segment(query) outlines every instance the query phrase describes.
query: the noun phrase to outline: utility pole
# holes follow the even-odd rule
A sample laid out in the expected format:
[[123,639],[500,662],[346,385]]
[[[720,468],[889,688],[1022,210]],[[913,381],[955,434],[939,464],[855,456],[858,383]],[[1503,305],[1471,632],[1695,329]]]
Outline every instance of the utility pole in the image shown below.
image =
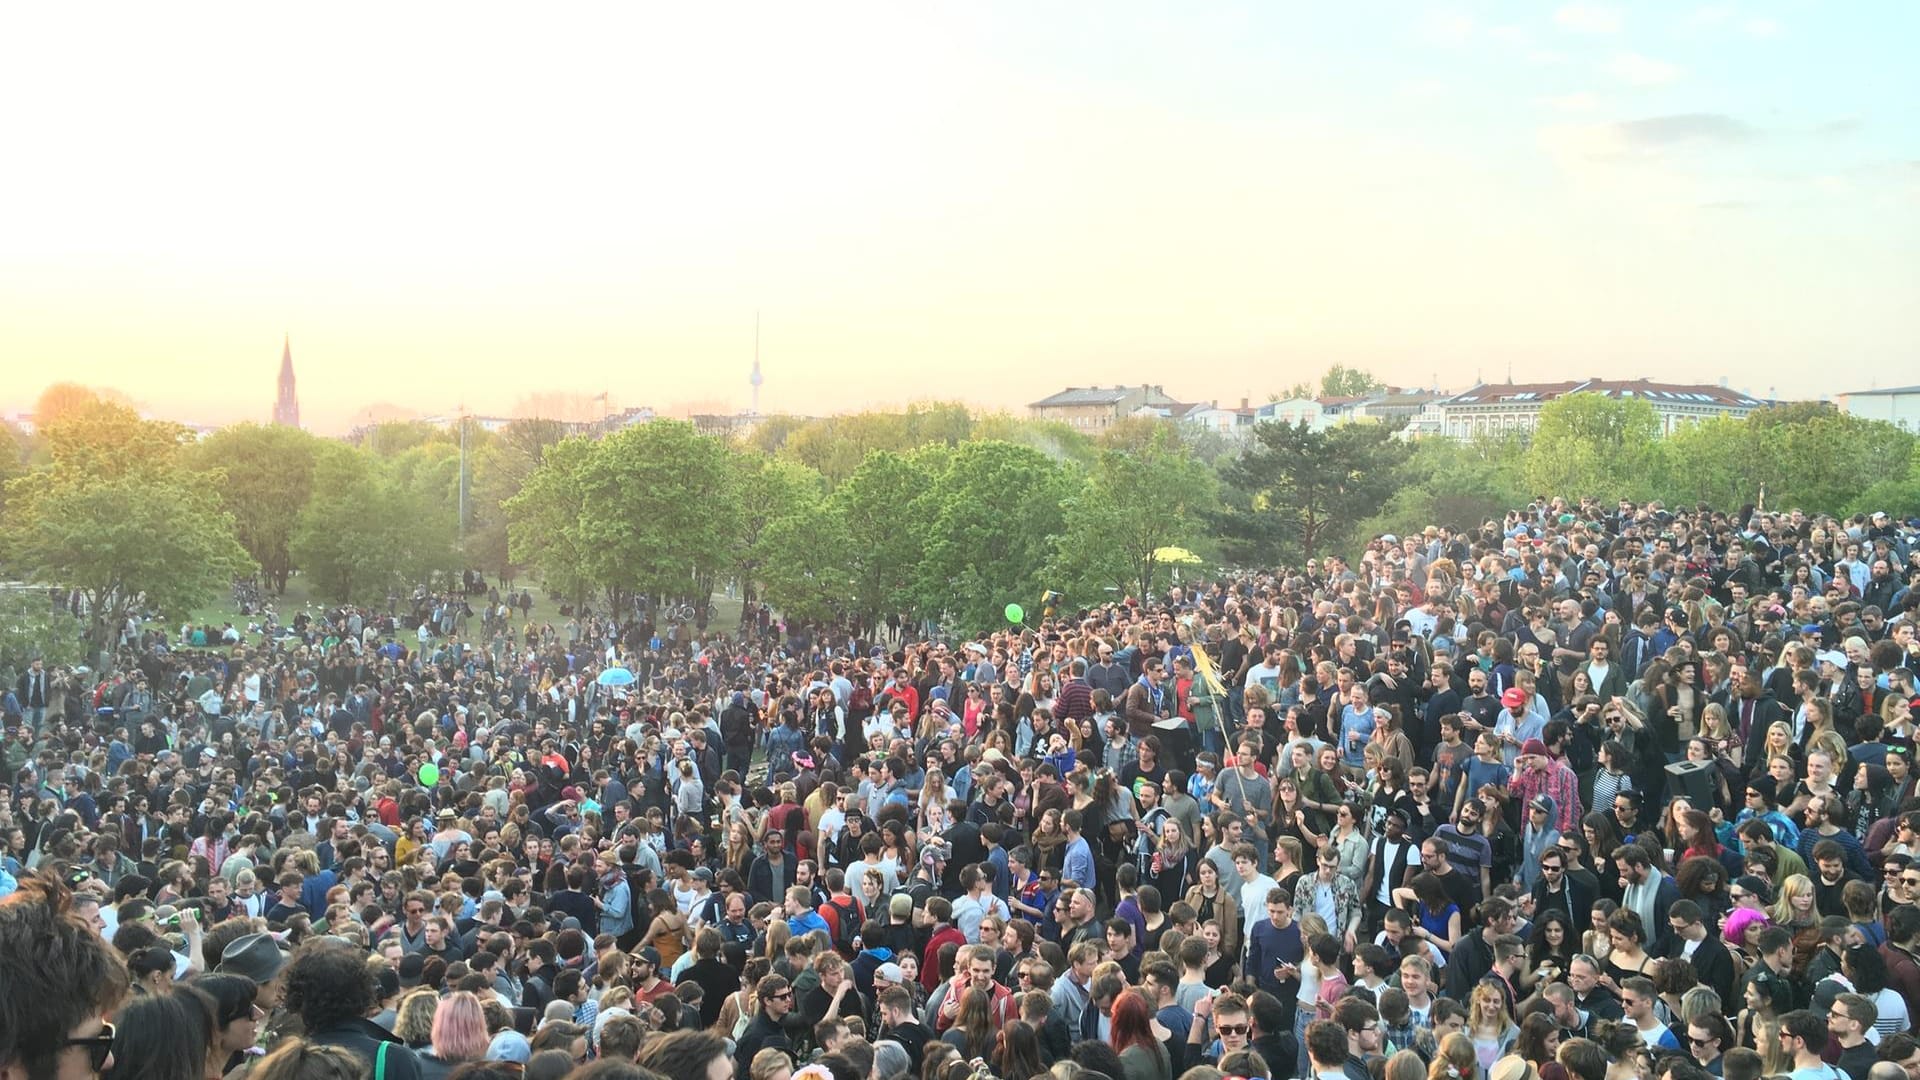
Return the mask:
[[459,437],[460,451],[458,487],[458,525],[457,536],[459,541],[463,547],[467,516],[468,484],[467,429],[468,425],[465,407],[463,402],[458,408]]

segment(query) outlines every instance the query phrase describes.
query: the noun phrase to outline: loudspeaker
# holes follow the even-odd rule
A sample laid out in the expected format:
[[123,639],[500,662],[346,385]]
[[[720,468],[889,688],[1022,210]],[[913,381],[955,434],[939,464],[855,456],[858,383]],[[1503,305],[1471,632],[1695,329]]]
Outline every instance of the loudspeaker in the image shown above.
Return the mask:
[[1714,779],[1712,763],[1683,761],[1666,765],[1668,798],[1681,794],[1697,809],[1703,810],[1714,805],[1713,798]]

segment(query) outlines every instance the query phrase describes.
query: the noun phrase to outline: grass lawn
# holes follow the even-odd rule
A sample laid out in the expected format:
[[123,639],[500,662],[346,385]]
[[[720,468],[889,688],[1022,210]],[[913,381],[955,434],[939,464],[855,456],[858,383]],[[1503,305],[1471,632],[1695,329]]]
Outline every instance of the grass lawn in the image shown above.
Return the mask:
[[[307,580],[297,575],[290,580],[286,594],[269,600],[284,624],[304,608],[318,614],[327,607],[326,603],[312,595]],[[249,621],[258,621],[241,615],[229,595],[220,598],[220,602],[192,611],[191,618],[194,625],[210,625],[216,630],[229,621],[245,633]],[[738,630],[742,609],[741,600],[717,594],[713,600],[716,616],[709,628],[730,634]],[[551,622],[558,628],[566,621],[558,612],[559,604],[549,599],[533,582],[521,582],[533,598],[531,621],[538,623]],[[178,624],[163,626],[171,634],[179,629]],[[515,626],[524,626],[516,608]],[[478,618],[469,623],[478,632]],[[407,610],[404,600],[399,610]],[[484,600],[484,595],[473,599]]]

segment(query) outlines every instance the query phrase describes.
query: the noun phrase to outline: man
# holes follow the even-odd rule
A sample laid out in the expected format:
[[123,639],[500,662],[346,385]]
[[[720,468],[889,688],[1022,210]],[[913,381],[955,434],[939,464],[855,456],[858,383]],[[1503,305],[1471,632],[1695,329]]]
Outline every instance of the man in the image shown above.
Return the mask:
[[1554,828],[1563,835],[1573,831],[1583,816],[1579,795],[1579,779],[1565,763],[1553,757],[1545,741],[1534,739],[1524,742],[1517,761],[1518,770],[1510,784],[1512,801],[1517,805],[1526,805],[1542,794],[1552,799],[1553,812],[1551,819]]
[[1726,1019],[1719,1015],[1709,1013],[1686,1022],[1688,1054],[1713,1077],[1721,1077],[1724,1053],[1735,1045],[1735,1036]]
[[1722,1001],[1731,1001],[1735,972],[1731,956],[1718,936],[1710,932],[1700,909],[1694,901],[1682,898],[1673,902],[1668,911],[1669,935],[1667,957],[1689,960],[1702,985],[1714,989]]
[[[1420,855],[1422,868],[1437,879],[1449,898],[1465,914],[1486,895],[1476,878],[1460,871],[1452,865],[1449,847],[1439,832],[1420,843]],[[1469,799],[1462,809],[1462,819],[1478,822],[1478,818],[1467,813],[1467,807],[1479,808],[1476,800]]]
[[813,969],[818,979],[817,985],[807,991],[801,1000],[799,1012],[810,1029],[824,1021],[837,1021],[852,1017],[866,1018],[864,1001],[854,984],[849,965],[836,953],[824,952],[814,962]]
[[335,1046],[351,1051],[369,1073],[382,1073],[390,1080],[422,1080],[421,1064],[413,1051],[390,1032],[366,1019],[378,1004],[376,983],[362,953],[347,945],[322,942],[304,947],[286,967],[283,1002],[287,1009],[300,1017],[310,1043]]
[[1348,953],[1356,948],[1361,924],[1362,906],[1352,880],[1340,872],[1338,851],[1331,843],[1320,848],[1317,858],[1317,869],[1314,875],[1303,875],[1295,886],[1293,906],[1296,910],[1319,915],[1332,933],[1340,936]]
[[777,1049],[792,1058],[795,1049],[785,1030],[785,1019],[794,1008],[794,991],[784,976],[769,974],[759,982],[758,994],[761,1010],[746,1027],[736,1045],[736,1080],[749,1080],[751,1059],[762,1049]]
[[271,935],[262,933],[244,935],[229,942],[222,951],[215,971],[220,974],[237,975],[252,980],[257,988],[255,1001],[262,1009],[270,1012],[281,1003],[283,987],[282,977],[288,958]]
[[1420,845],[1406,833],[1409,817],[1403,809],[1394,809],[1386,815],[1384,833],[1373,841],[1364,883],[1359,893],[1367,903],[1369,929],[1378,926],[1386,912],[1395,907],[1391,894],[1393,890],[1402,887],[1410,868],[1420,865]]
[[1830,1044],[1838,1044],[1839,1052],[1833,1063],[1845,1072],[1851,1080],[1868,1080],[1867,1074],[1877,1059],[1876,1050],[1867,1037],[1879,1015],[1872,999],[1857,993],[1842,993],[1835,998],[1826,1014]]
[[[1482,831],[1485,810],[1477,797],[1462,800],[1453,822],[1442,826],[1423,845],[1423,860],[1429,844],[1436,850],[1444,849],[1444,857],[1426,863],[1429,871],[1440,877],[1454,901],[1465,911],[1479,897],[1491,895],[1492,845]],[[1472,892],[1472,900],[1462,899],[1469,891],[1462,882],[1448,881],[1455,864],[1465,869],[1463,875],[1478,882],[1478,890]]]
[[1623,1014],[1623,1023],[1634,1030],[1649,1049],[1654,1051],[1679,1050],[1679,1045],[1670,1028],[1659,1020],[1654,1011],[1657,994],[1651,980],[1641,976],[1633,976],[1622,982],[1619,998]]
[[794,885],[794,874],[790,860],[785,859],[784,834],[770,829],[763,836],[760,855],[751,864],[746,882],[749,891],[755,899],[776,903],[783,903],[788,889]]
[[1829,1039],[1826,1022],[1814,1013],[1804,1010],[1794,1010],[1780,1017],[1779,1037],[1782,1050],[1791,1056],[1793,1068],[1787,1075],[1792,1080],[1833,1080],[1834,1070],[1820,1057]]
[[1306,1045],[1313,1080],[1350,1080],[1346,1067],[1349,1056],[1348,1031],[1335,1021],[1317,1020],[1307,1026]]
[[919,1075],[926,1045],[933,1039],[933,1034],[912,1013],[912,994],[903,986],[889,986],[878,993],[879,1039],[896,1042],[906,1051],[912,1061],[911,1076]]
[[1064,881],[1069,881],[1082,889],[1092,889],[1097,884],[1091,847],[1083,834],[1084,816],[1080,810],[1070,810],[1061,818],[1067,839],[1063,853],[1062,876]]
[[1675,879],[1654,869],[1647,851],[1636,844],[1626,844],[1614,851],[1614,859],[1623,893],[1621,908],[1636,911],[1648,933],[1648,951],[1658,956],[1666,951],[1671,929],[1669,922],[1669,909],[1680,897]]
[[1277,885],[1269,889],[1263,908],[1266,918],[1254,924],[1248,931],[1246,973],[1252,975],[1259,987],[1284,1002],[1293,1000],[1300,978],[1300,964],[1305,954],[1299,926],[1294,922],[1292,897]]
[[1241,906],[1243,920],[1242,939],[1250,942],[1255,928],[1259,923],[1269,894],[1279,886],[1277,881],[1260,870],[1258,851],[1250,844],[1241,844],[1232,852],[1235,870],[1242,883],[1237,899]]
[[1169,1032],[1169,1039],[1163,1040],[1169,1051],[1174,1077],[1184,1072],[1190,1028],[1193,1024],[1193,1014],[1177,1002],[1179,974],[1172,962],[1156,961],[1142,967],[1142,986],[1154,1010],[1154,1019]]
[[1137,948],[1133,924],[1125,918],[1115,917],[1105,923],[1105,940],[1108,960],[1118,964],[1130,983],[1137,982],[1142,957]]
[[[1357,996],[1346,996],[1336,1003],[1333,1010],[1334,1021],[1339,1024],[1347,1040],[1347,1054],[1341,1068],[1346,1080],[1373,1080],[1369,1062],[1381,1055],[1383,1035],[1380,1015],[1375,1006]],[[1308,1028],[1309,1047],[1311,1043],[1311,1024]],[[1312,1065],[1312,1054],[1309,1048],[1309,1065]]]
[[[644,1037],[636,1056],[638,1064],[655,1075],[683,1080],[725,1080],[735,1073],[725,1040],[708,1032],[681,1030]],[[614,1056],[606,1053],[603,1046],[602,1057]]]
[[1066,950],[1068,968],[1054,983],[1051,991],[1055,1012],[1063,1018],[1070,1032],[1080,1032],[1084,1014],[1091,1005],[1091,986],[1092,974],[1101,957],[1101,946],[1094,941],[1081,941]]
[[1581,882],[1581,877],[1591,878],[1590,874],[1575,875],[1568,872],[1568,856],[1564,847],[1572,842],[1564,841],[1544,849],[1538,857],[1537,868],[1540,876],[1531,892],[1534,920],[1538,921],[1544,912],[1554,910],[1566,914],[1575,926],[1582,925],[1581,914],[1590,919],[1592,903],[1596,895],[1592,886]]
[[1623,1016],[1623,1007],[1610,989],[1599,982],[1603,973],[1596,960],[1583,954],[1575,957],[1568,966],[1568,984],[1574,993],[1574,1005],[1585,1017],[1588,1031],[1595,1020],[1618,1022]]
[[936,1035],[951,1027],[960,1015],[961,999],[968,990],[976,990],[988,996],[990,1022],[996,1031],[1008,1021],[1018,1018],[1018,1005],[1009,989],[995,981],[996,951],[991,945],[964,945],[956,954],[953,978],[939,985],[929,997],[922,1020],[929,1020]]
[[700,1007],[703,1027],[710,1027],[718,1018],[727,996],[738,989],[740,981],[739,972],[725,962],[721,956],[722,940],[718,930],[712,927],[703,927],[694,934],[695,961],[680,973],[675,983],[696,983],[704,989]]
[[113,1067],[112,1038],[105,1021],[128,995],[128,975],[118,956],[91,928],[68,916],[69,895],[64,888],[43,877],[26,877],[0,907],[0,1080],[85,1080]]

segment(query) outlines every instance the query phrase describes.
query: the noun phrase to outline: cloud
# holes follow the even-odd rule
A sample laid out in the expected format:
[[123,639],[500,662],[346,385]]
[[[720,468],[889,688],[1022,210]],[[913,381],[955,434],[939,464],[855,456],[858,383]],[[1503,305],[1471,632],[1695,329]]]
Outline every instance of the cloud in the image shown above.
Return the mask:
[[1778,36],[1782,31],[1782,26],[1777,20],[1767,17],[1757,17],[1748,20],[1742,25],[1742,29],[1751,36],[1763,38],[1770,38]]
[[1674,64],[1636,53],[1620,53],[1601,66],[1601,71],[1629,85],[1642,86],[1662,85],[1676,81],[1684,74],[1683,69]]
[[1683,144],[1733,144],[1753,137],[1758,133],[1746,122],[1725,114],[1699,113],[1666,115],[1616,123],[1559,125],[1543,130],[1542,144],[1559,159],[1614,163],[1653,159]]
[[1457,46],[1466,43],[1473,35],[1475,24],[1472,16],[1459,10],[1439,9],[1426,12],[1418,22],[1417,29],[1420,36],[1433,43],[1450,46]]
[[1597,95],[1590,92],[1581,91],[1567,94],[1542,98],[1541,104],[1558,111],[1572,113],[1589,113],[1597,111],[1601,107],[1602,101]]
[[1597,34],[1615,34],[1621,29],[1622,19],[1619,9],[1603,5],[1581,2],[1565,4],[1555,12],[1555,22],[1563,28],[1580,33]]
[[1744,140],[1754,133],[1749,125],[1732,116],[1715,113],[1689,113],[1653,117],[1610,125],[1617,133],[1623,145],[1633,148],[1652,148],[1690,141],[1729,142]]

